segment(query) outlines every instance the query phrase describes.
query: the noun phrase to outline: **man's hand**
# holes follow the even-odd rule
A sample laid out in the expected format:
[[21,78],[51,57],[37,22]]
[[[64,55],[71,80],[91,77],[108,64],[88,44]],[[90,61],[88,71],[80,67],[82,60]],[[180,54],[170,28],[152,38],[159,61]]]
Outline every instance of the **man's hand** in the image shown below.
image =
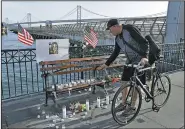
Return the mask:
[[108,67],[108,66],[104,64],[98,67],[97,66],[97,70],[101,70]]
[[148,59],[146,58],[142,58],[141,61],[141,65],[143,65],[143,66],[148,63]]

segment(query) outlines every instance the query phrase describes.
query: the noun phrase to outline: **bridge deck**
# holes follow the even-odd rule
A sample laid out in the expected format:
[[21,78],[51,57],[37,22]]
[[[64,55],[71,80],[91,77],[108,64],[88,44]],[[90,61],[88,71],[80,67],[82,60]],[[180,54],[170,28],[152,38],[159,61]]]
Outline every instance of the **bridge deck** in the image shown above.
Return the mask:
[[[147,103],[143,100],[142,108],[139,115],[133,122],[123,128],[180,128],[184,128],[184,72],[182,71],[170,74],[172,81],[172,86],[171,95],[168,102],[158,113],[151,111],[151,103]],[[2,107],[2,111],[5,116],[8,116],[7,121],[10,127],[14,127],[18,128],[22,127],[35,128],[33,127],[42,128],[46,128],[50,124],[54,122],[48,120],[42,121],[36,118],[39,113],[37,108],[40,104],[41,110],[44,108],[41,103],[42,103],[41,99],[43,99],[44,95],[36,95],[31,97],[18,100],[15,101],[3,102]],[[77,119],[68,119],[61,123],[58,123],[58,126],[61,128],[64,123],[66,128],[95,128],[121,128],[113,119],[110,112],[110,104],[107,109],[102,109],[100,108],[95,110],[95,115],[94,113],[95,118],[90,119],[90,112],[84,120],[79,114],[76,114]],[[93,98],[97,95],[102,95],[100,91],[95,95],[89,94],[85,94],[85,92],[80,94],[79,93],[75,96],[67,100],[62,99],[57,101],[60,105],[68,103],[71,101],[79,100],[85,97],[89,97]],[[62,108],[54,108],[50,100],[50,106],[44,109],[47,111],[53,112],[58,109],[59,112],[62,111]]]

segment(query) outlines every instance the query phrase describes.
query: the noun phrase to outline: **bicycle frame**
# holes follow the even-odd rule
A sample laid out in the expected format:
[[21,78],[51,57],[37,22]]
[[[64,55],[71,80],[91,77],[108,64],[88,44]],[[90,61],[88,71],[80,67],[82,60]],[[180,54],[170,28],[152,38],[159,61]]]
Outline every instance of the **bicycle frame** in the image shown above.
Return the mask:
[[[137,73],[151,69],[157,70],[156,69],[156,67],[149,67],[139,70],[135,69],[133,77],[132,77],[131,76],[131,80],[130,81],[132,86],[136,86],[137,85],[136,82],[140,83],[138,84],[139,88],[140,86],[141,88],[146,94],[149,99],[153,99],[154,98],[152,94],[145,88],[147,85],[148,84],[145,85],[142,83],[137,74]],[[156,77],[157,76],[153,74],[152,83],[152,87],[154,84],[154,80]],[[129,89],[128,95],[129,94],[131,90]],[[128,96],[127,94],[126,101]],[[132,78],[133,78],[133,82],[132,79]],[[134,81],[134,85],[133,83]]]

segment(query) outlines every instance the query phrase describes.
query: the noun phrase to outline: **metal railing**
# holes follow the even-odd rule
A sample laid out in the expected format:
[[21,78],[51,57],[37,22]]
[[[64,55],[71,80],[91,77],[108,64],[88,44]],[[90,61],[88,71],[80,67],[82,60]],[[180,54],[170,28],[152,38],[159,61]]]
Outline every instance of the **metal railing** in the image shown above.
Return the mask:
[[[15,49],[10,50],[6,49],[8,50],[2,50],[1,52],[2,82],[2,87],[1,91],[2,99],[4,100],[9,99],[20,96],[27,95],[34,93],[36,93],[43,92],[44,86],[39,66],[36,62],[36,49],[18,49],[20,50]],[[184,69],[184,43],[179,43],[177,44],[165,44],[160,46],[162,50],[162,54],[164,55],[164,60],[161,64],[159,69],[163,72],[167,72]],[[83,56],[86,57],[92,56],[109,55],[111,54],[115,46],[111,45],[109,46],[99,46],[94,49],[89,48],[85,51]],[[58,76],[56,77],[57,83],[61,82],[66,83],[70,81],[76,80],[76,78],[72,74],[68,75],[64,75]],[[70,47],[70,49],[69,53],[71,58],[82,57],[82,55],[78,55],[75,53],[81,53],[82,49],[81,47]],[[85,72],[84,75],[84,79],[91,78],[90,72]],[[103,75],[103,71],[102,73],[100,72],[101,76]],[[78,77],[79,80],[82,77]],[[94,53],[94,55],[91,54]]]

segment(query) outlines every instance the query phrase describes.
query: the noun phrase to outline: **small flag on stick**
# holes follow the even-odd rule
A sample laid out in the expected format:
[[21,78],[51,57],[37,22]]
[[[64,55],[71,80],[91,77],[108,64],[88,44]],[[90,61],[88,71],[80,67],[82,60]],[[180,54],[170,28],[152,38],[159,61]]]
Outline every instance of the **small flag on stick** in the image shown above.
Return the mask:
[[87,25],[84,31],[84,40],[89,44],[92,46],[94,47],[92,48],[95,48],[98,42],[97,33],[95,33],[95,31],[91,28],[88,26]]
[[18,40],[23,43],[30,46],[32,45],[34,41],[33,37],[29,34],[29,32],[24,29],[19,23],[18,26]]

